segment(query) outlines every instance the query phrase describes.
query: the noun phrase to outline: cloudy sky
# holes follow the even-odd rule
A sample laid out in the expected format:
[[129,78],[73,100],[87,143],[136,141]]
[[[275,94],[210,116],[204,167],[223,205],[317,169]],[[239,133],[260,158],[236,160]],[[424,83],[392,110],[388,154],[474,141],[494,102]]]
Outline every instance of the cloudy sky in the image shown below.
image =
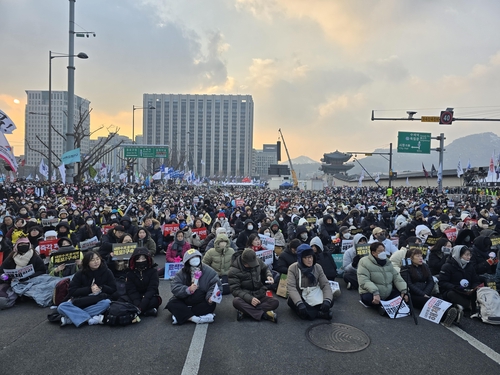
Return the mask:
[[[254,148],[278,140],[278,127],[283,131],[291,156],[306,155],[318,161],[326,151],[367,151],[397,143],[397,130],[445,133],[448,142],[469,134],[491,131],[497,134],[500,123],[455,122],[450,128],[433,123],[369,121],[374,108],[376,116],[405,117],[407,109],[418,111],[418,115],[436,115],[447,107],[455,107],[455,117],[500,118],[500,43],[498,22],[500,2],[493,0],[475,2],[464,0],[95,0],[78,0],[76,4],[76,31],[95,31],[98,37],[76,38],[75,51],[89,54],[89,60],[76,60],[75,93],[90,100],[92,109],[91,128],[113,125],[120,127],[120,133],[131,136],[132,105],[142,106],[142,93],[183,93],[252,94],[255,103],[254,124]],[[19,129],[9,139],[17,155],[24,152],[24,110],[27,90],[48,90],[48,50],[67,53],[69,1],[65,0],[0,0],[0,47],[0,108],[10,115]],[[67,62],[63,58],[53,60],[53,90],[67,90]],[[143,117],[136,112],[136,134]]]

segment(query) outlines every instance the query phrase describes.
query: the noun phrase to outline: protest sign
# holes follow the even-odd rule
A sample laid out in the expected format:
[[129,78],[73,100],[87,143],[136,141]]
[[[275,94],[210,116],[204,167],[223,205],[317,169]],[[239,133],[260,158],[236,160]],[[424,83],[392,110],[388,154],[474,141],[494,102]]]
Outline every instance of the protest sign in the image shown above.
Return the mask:
[[400,296],[388,301],[379,301],[391,319],[395,318],[396,311],[398,308],[401,303],[401,306],[398,311],[397,318],[405,317],[410,315],[410,310],[409,308],[404,301],[402,303],[402,299]]
[[427,241],[426,239],[425,244],[429,245],[430,246],[434,246],[441,237],[438,237],[428,236]]
[[341,245],[341,252],[342,254],[354,245],[354,240],[347,240],[343,239]]
[[112,225],[104,225],[101,229],[103,235],[104,235],[108,234],[109,230],[113,229],[115,227]]
[[332,254],[332,257],[335,263],[337,268],[337,272],[340,277],[344,272],[343,265],[343,254]]
[[493,246],[499,246],[500,244],[500,236],[493,236],[491,237],[492,245]]
[[42,224],[42,226],[46,227],[47,226],[54,226],[54,227],[59,223],[59,219],[58,218],[55,218],[51,219],[43,219],[41,220]]
[[368,255],[370,251],[370,244],[358,244],[356,248],[356,254],[362,256]]
[[172,235],[178,231],[179,229],[179,224],[164,224],[163,227],[163,235],[166,236],[170,236],[172,233]]
[[99,242],[98,238],[95,236],[85,241],[80,242],[80,247],[79,245],[80,250],[85,251],[90,249],[96,246]]
[[183,268],[183,263],[181,262],[177,263],[165,263],[165,273],[164,278],[167,279],[173,279],[177,273],[178,272]]
[[399,238],[395,237],[391,237],[390,239],[393,244],[396,248],[399,248]]
[[136,243],[124,243],[118,244],[114,243],[116,244],[112,244],[113,251],[112,251],[114,255],[113,254],[112,260],[128,260],[134,251],[136,249],[137,245]]
[[409,244],[408,250],[410,250],[419,249],[422,253],[424,259],[427,255],[428,247],[427,245],[417,244]]
[[457,237],[457,229],[455,228],[448,228],[450,229],[446,229],[444,232],[446,236],[450,242],[454,243]]
[[212,294],[211,297],[212,302],[214,302],[218,304],[220,304],[222,300],[222,293],[217,283],[215,286]]
[[10,275],[8,276],[12,279],[20,279],[28,277],[34,274],[35,273],[34,268],[35,267],[31,264],[26,266],[19,269],[5,269],[3,270],[5,274]]
[[262,251],[257,251],[255,252],[256,256],[262,260],[268,266],[273,264],[273,257],[274,259],[273,252],[274,254],[273,250],[260,250]]
[[211,216],[207,213],[205,213],[202,219],[202,223],[203,221],[206,225],[210,225],[212,221],[212,220]]
[[51,253],[52,252],[58,250],[58,239],[52,239],[54,240],[49,240],[39,241],[39,254],[41,255],[45,255],[47,258]]
[[315,217],[310,217],[306,218],[306,219],[309,224],[315,224],[317,222],[317,218]]
[[450,303],[435,297],[431,297],[423,307],[419,316],[424,319],[428,320],[434,323],[439,324],[444,313],[452,304]]
[[73,247],[68,248],[70,249],[65,249],[56,251],[54,252],[50,255],[51,259],[52,262],[55,267],[60,265],[62,264],[71,265],[75,264],[75,261],[80,259],[81,255],[81,252]]
[[199,238],[202,240],[206,239],[207,235],[207,228],[192,228],[192,232],[198,234]]
[[437,221],[432,225],[432,229],[436,230],[440,228],[440,225],[443,223],[439,220]]
[[235,203],[236,207],[244,206],[245,204],[244,200],[242,199],[235,199]]
[[359,228],[355,229],[351,229],[350,231],[351,235],[355,236],[354,235],[359,233],[363,233],[363,229]]
[[274,250],[275,248],[275,239],[269,236],[263,235],[264,234],[259,234],[259,238],[260,238],[262,243],[262,247],[267,250]]

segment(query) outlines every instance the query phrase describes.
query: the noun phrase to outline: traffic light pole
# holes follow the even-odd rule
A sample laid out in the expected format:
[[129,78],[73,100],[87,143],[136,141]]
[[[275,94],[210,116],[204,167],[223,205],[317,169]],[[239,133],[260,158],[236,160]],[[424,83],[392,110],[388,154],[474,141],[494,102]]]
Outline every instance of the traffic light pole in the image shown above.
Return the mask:
[[444,137],[444,133],[439,133],[441,134],[434,139],[441,141],[439,147],[434,150],[438,152],[439,152],[439,167],[441,174],[440,178],[438,180],[438,193],[441,194],[442,192],[442,183],[444,167],[443,168],[444,150],[445,152],[444,145],[444,141],[446,138]]

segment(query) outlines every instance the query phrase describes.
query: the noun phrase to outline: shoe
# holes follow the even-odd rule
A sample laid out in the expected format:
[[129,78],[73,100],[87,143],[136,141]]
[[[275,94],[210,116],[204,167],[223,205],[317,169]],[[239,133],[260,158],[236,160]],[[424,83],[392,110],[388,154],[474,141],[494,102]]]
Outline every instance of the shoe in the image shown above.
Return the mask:
[[450,327],[452,324],[456,319],[458,315],[458,312],[456,308],[452,307],[447,310],[445,317],[442,322],[445,327]]
[[155,308],[151,308],[153,309],[146,310],[143,315],[146,316],[151,316],[156,317],[158,313],[158,310]]
[[104,324],[104,315],[100,314],[102,315],[99,315],[95,316],[88,320],[88,324],[91,325],[100,325]]
[[380,316],[382,316],[386,315],[386,310],[381,306],[378,307],[378,312]]
[[61,319],[61,323],[60,325],[61,327],[72,324],[72,322],[69,318],[62,316]]
[[352,286],[353,285],[349,282],[348,281],[346,288],[347,290],[351,290]]
[[200,316],[200,322],[197,324],[202,324],[215,322],[214,321],[215,314],[205,314],[207,315]]
[[457,315],[454,323],[458,325],[463,317],[464,315],[463,308],[464,307],[459,304],[455,304],[455,307],[457,311]]
[[160,252],[160,254],[166,254],[166,251],[162,249]]
[[244,313],[238,310],[237,311],[237,321],[241,321],[243,319],[244,315]]
[[332,320],[333,316],[333,313],[330,309],[327,313],[321,312],[323,311],[318,312],[318,313],[317,317],[321,319]]
[[264,312],[262,316],[262,319],[270,321],[276,323],[278,323],[278,320],[277,313],[276,313],[273,311],[266,311],[268,312]]
[[172,325],[177,325],[178,323],[176,317],[172,315]]

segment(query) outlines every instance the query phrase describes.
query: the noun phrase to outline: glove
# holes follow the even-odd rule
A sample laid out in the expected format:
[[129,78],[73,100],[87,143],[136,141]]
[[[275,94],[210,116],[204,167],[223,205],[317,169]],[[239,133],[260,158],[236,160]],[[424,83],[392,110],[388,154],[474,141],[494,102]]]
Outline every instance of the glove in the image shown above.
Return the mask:
[[321,312],[326,313],[330,310],[330,308],[331,302],[327,300],[325,300],[322,305],[321,308]]
[[308,317],[307,310],[307,309],[304,303],[300,302],[298,306],[298,313],[300,318],[305,319]]
[[359,255],[356,255],[353,259],[352,263],[352,267],[357,268],[359,262],[361,258]]

